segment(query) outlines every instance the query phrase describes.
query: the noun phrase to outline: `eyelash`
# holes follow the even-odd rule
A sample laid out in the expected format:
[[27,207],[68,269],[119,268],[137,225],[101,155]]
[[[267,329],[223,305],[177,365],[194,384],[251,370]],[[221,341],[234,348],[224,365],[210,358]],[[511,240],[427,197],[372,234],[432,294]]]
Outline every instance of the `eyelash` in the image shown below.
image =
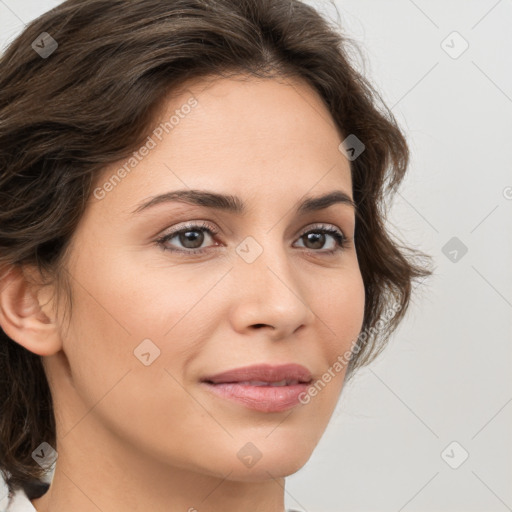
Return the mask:
[[[200,223],[191,223],[184,226],[184,227],[162,236],[154,242],[165,251],[170,251],[175,253],[188,254],[205,254],[209,249],[171,249],[165,245],[167,241],[182,233],[189,231],[206,231],[209,235],[213,237],[218,234],[217,230],[205,222]],[[350,247],[351,239],[339,230],[328,225],[322,224],[309,229],[300,235],[299,239],[310,233],[319,233],[330,234],[336,241],[336,248],[324,251],[320,250],[305,249],[309,252],[318,253],[329,256]]]

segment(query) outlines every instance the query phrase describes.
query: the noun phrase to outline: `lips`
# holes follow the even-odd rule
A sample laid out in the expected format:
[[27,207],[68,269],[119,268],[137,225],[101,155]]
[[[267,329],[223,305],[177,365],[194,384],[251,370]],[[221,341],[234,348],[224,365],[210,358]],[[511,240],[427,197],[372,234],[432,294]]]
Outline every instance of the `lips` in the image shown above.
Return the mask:
[[262,385],[288,385],[296,383],[309,383],[312,378],[311,374],[308,369],[301,365],[295,364],[288,364],[276,366],[267,364],[250,366],[231,370],[203,378],[202,380],[211,384],[232,383],[248,384],[261,386]]
[[232,370],[202,378],[202,384],[210,392],[219,397],[235,402],[247,408],[262,412],[280,412],[300,404],[299,396],[308,389],[312,376],[308,369],[301,365],[293,364],[287,364],[278,366],[266,365],[256,365]]

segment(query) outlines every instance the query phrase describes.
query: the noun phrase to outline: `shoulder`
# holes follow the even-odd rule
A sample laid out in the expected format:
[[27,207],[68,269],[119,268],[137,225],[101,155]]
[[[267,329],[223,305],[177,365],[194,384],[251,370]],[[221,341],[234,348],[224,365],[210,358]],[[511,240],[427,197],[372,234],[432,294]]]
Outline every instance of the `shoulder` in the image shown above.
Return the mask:
[[9,493],[7,499],[7,503],[6,508],[1,510],[1,512],[37,512],[23,488],[18,488],[14,491]]

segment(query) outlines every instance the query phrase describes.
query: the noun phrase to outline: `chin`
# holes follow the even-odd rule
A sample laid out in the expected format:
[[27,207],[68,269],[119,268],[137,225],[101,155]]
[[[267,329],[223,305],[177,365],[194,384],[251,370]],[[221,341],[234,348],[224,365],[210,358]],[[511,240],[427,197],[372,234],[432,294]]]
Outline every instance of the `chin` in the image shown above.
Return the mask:
[[274,479],[287,477],[299,471],[307,462],[311,456],[311,452],[300,457],[297,457],[297,454],[285,454],[279,453],[272,455],[268,455],[260,460],[252,467],[244,467],[238,464],[236,468],[226,468],[227,472],[232,471],[228,478],[234,481],[257,482],[267,481],[270,479]]
[[[296,436],[287,437],[282,435],[278,435],[274,432],[266,440],[264,436],[259,437],[254,436],[252,441],[244,442],[240,448],[236,446],[235,459],[231,457],[225,458],[225,475],[231,471],[230,479],[244,481],[265,481],[271,478],[281,478],[294,474],[304,466],[310,458],[316,444],[315,442],[308,442],[299,431]],[[268,436],[268,430],[265,435]]]

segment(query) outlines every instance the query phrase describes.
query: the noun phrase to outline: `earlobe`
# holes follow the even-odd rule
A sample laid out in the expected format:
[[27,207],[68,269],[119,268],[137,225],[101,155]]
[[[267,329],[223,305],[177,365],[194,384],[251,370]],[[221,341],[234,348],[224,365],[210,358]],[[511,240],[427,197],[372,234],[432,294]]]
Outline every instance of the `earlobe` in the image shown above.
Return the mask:
[[42,306],[47,307],[45,303],[40,304],[36,287],[28,281],[22,267],[12,266],[10,271],[2,273],[2,280],[0,284],[0,325],[7,336],[30,351],[39,355],[51,355],[61,350],[61,342],[58,329],[54,319],[49,317],[43,310]]

